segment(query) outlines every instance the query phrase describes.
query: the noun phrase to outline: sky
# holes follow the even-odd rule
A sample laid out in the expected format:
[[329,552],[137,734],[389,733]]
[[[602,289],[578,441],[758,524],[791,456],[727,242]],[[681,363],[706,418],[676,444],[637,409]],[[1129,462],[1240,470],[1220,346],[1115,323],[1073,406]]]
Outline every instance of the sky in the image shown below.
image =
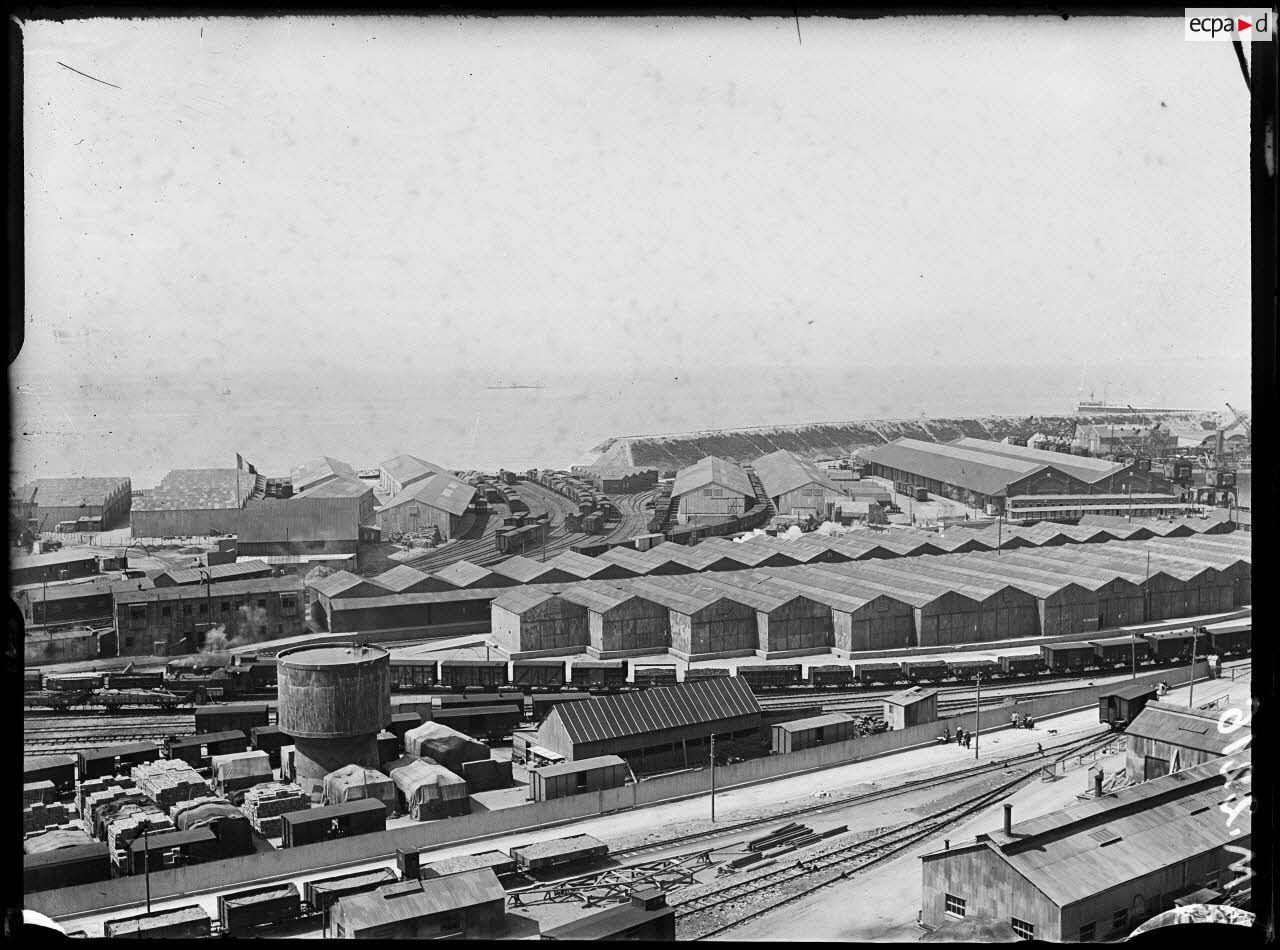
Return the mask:
[[[634,379],[714,379],[727,403],[752,389],[751,367],[840,374],[847,367],[979,367],[996,362],[1067,366],[1087,389],[1101,366],[1133,366],[1147,392],[1191,364],[1213,365],[1247,404],[1249,367],[1248,93],[1229,44],[1186,43],[1181,19],[971,18],[800,19],[737,19],[319,18],[35,22],[25,23],[26,344],[13,375],[79,400],[119,384],[158,402],[214,380],[303,392],[417,376],[495,386],[619,371]],[[1172,382],[1163,398],[1191,397]],[[822,406],[816,420],[848,415]]]

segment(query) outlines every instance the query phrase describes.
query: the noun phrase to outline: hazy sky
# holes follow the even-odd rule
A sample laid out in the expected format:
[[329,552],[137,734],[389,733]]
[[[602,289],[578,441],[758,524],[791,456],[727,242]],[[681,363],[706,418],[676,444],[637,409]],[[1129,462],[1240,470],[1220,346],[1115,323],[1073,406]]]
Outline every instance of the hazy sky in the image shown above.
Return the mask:
[[476,370],[502,381],[618,360],[637,372],[756,364],[812,366],[953,363],[1225,359],[1249,368],[1248,94],[1229,44],[1185,43],[1182,20],[1045,18],[801,19],[802,45],[793,20],[315,19],[36,23],[26,25],[27,345],[18,369],[92,379],[258,373],[323,379],[326,374]]

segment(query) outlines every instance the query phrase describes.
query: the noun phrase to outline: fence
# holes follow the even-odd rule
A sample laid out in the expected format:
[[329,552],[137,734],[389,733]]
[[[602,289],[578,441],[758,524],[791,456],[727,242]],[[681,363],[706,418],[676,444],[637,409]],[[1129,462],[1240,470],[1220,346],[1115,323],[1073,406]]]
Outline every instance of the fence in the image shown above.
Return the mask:
[[[523,830],[531,831],[584,818],[709,793],[711,770],[703,769],[648,780],[626,786],[338,840],[152,873],[151,892],[154,900],[208,890],[245,887],[283,877],[336,872],[341,868],[393,856],[398,848],[423,850]],[[945,728],[975,727],[975,715],[971,713],[917,726],[716,768],[716,789],[727,790],[874,758],[893,752],[934,744]],[[145,882],[139,876],[25,895],[25,905],[55,919],[139,903],[145,899]],[[1096,707],[1097,697],[1115,686],[1096,686],[1032,700],[984,708],[978,716],[982,733],[1009,728],[1012,711],[1039,719],[1065,712]],[[1190,680],[1190,671],[1184,667],[1139,677],[1137,681],[1154,685],[1163,680],[1176,687]],[[1207,678],[1208,661],[1197,660],[1196,680]]]

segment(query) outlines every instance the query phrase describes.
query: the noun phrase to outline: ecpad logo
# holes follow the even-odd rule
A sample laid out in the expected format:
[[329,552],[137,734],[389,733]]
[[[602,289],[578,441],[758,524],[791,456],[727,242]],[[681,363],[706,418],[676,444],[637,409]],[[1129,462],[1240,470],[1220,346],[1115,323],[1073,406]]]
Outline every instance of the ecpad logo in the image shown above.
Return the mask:
[[1271,28],[1274,17],[1273,11],[1260,9],[1236,10],[1217,8],[1185,9],[1185,39],[1192,41],[1229,41],[1252,42],[1256,39],[1272,40]]

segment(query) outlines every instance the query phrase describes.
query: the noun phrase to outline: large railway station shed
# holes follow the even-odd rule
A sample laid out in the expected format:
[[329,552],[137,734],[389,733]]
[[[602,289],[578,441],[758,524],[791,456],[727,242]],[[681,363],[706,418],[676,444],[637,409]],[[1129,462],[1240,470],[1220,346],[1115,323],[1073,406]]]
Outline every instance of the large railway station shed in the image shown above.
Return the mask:
[[69,522],[77,524],[77,530],[104,530],[112,528],[128,520],[132,501],[131,480],[127,477],[70,477],[66,478],[38,478],[11,491],[11,513],[21,513],[19,520],[22,528],[32,527],[37,531],[54,531],[59,524]]
[[399,494],[408,486],[437,474],[443,474],[451,477],[451,473],[435,463],[409,454],[402,454],[378,464],[379,476],[378,490],[384,495],[392,497]]
[[235,468],[172,470],[165,475],[155,488],[144,492],[133,501],[131,515],[132,535],[136,538],[156,538],[238,534],[242,509],[251,496],[261,496],[266,481],[261,476]]
[[601,656],[622,651],[645,652],[666,649],[672,641],[668,608],[628,587],[608,582],[593,582],[572,586],[564,591],[562,598],[586,610],[588,653]]
[[[1174,906],[1176,898],[1206,887],[1217,889],[1233,877],[1240,850],[1251,847],[1251,812],[1245,807],[1230,824],[1215,813],[1224,796],[1221,768],[1228,760],[1219,759],[1013,825],[1008,804],[1003,829],[978,835],[974,842],[922,855],[922,924],[932,929],[958,917],[977,916],[1007,921],[1022,938],[1056,942],[1088,941],[1129,934],[1139,923]],[[1232,768],[1245,767],[1245,783],[1251,758],[1247,751],[1236,756]]]
[[754,654],[758,643],[755,612],[751,606],[730,596],[723,589],[704,584],[686,585],[678,589],[668,584],[646,580],[629,582],[630,588],[649,600],[667,609],[670,635],[669,650],[676,655],[688,659],[704,655],[729,656]]
[[808,591],[774,583],[767,574],[738,572],[730,574],[717,574],[705,578],[705,583],[723,590],[728,597],[753,608],[756,619],[756,652],[762,655],[785,655],[789,653],[806,653],[826,651],[832,640],[832,608]]
[[752,463],[752,467],[778,514],[823,517],[827,500],[838,501],[849,499],[843,489],[812,463],[786,450],[780,450],[758,458]]
[[1158,474],[1137,470],[1135,463],[1121,464],[969,438],[949,443],[935,443],[902,437],[890,443],[861,451],[872,475],[925,488],[929,492],[981,508],[992,506],[1003,512],[1011,499],[1034,500],[1035,496],[1052,497],[1060,508],[1083,503],[1084,496],[1099,495],[1121,496],[1131,491],[1163,498],[1166,504],[1176,501],[1171,483]]
[[444,539],[452,539],[460,533],[464,516],[476,493],[475,488],[447,474],[436,474],[414,480],[392,496],[386,503],[376,510],[377,524],[385,536],[393,532],[419,532],[434,526]]
[[1150,701],[1125,729],[1126,752],[1125,773],[1134,781],[1146,781],[1203,764],[1227,755],[1230,748],[1248,747],[1252,728],[1251,723],[1247,722],[1229,732],[1219,730],[1220,712],[1181,707],[1166,702]]
[[509,654],[528,656],[581,653],[588,644],[587,608],[581,604],[561,596],[561,591],[549,588],[517,587],[502,592],[491,602],[491,629],[498,646]]
[[708,456],[680,470],[677,474],[672,487],[672,496],[677,503],[676,518],[679,524],[714,522],[741,515],[755,504],[755,494],[751,482],[745,471],[736,464],[714,456]]
[[749,686],[741,678],[731,677],[681,684],[557,705],[538,728],[536,744],[574,761],[608,755],[621,756],[638,772],[702,763],[709,758],[709,741],[714,736],[719,741],[759,737],[762,712]]

